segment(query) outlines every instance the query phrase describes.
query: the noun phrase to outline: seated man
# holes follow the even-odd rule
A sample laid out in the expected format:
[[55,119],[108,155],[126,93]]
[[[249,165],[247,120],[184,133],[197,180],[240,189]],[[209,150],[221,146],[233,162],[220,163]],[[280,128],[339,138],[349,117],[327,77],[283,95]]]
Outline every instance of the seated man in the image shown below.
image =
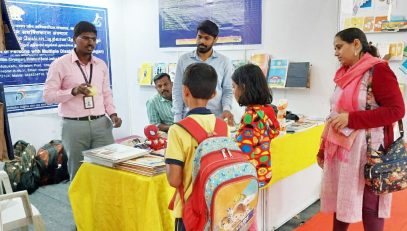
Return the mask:
[[150,124],[154,124],[157,125],[160,131],[167,132],[169,128],[173,123],[174,117],[172,110],[172,88],[173,84],[171,81],[170,76],[166,73],[161,73],[154,77],[153,82],[154,80],[155,87],[158,93],[146,102],[147,112]]

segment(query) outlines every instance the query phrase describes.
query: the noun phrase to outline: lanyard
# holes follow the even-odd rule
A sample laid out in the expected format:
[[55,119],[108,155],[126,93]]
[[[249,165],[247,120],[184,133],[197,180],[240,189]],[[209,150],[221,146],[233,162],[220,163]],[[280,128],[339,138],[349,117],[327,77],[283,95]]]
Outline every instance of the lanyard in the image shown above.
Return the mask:
[[87,84],[91,84],[92,79],[93,65],[91,62],[90,66],[90,73],[89,80],[88,82],[87,77],[83,69],[82,69],[80,64],[78,60],[76,60],[76,63],[81,71],[85,81]]

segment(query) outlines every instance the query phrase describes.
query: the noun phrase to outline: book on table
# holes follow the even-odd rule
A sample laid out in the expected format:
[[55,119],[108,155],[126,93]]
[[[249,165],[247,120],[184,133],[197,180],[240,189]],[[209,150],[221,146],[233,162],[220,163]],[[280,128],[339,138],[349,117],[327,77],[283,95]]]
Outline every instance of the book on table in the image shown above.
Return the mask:
[[152,176],[165,172],[165,164],[164,157],[155,155],[154,155],[149,154],[144,156],[132,159],[122,162],[118,163],[115,167],[122,170],[133,172],[139,174],[148,176]]
[[88,150],[82,152],[85,161],[112,167],[116,164],[121,162],[148,154],[148,150],[136,148],[120,144],[110,144],[110,145]]

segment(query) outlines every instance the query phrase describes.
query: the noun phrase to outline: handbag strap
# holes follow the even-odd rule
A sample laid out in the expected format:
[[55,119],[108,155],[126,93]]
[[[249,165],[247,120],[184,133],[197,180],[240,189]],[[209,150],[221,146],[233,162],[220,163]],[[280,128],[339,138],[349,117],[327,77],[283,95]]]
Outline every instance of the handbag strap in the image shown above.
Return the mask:
[[[369,101],[369,94],[372,94],[373,96],[372,85],[372,81],[373,71],[373,67],[370,71],[369,77],[367,81],[367,85],[366,104],[366,110],[371,110],[372,106]],[[370,129],[367,129],[366,135],[367,149],[367,153],[369,157],[371,154],[371,133]],[[398,121],[398,125],[399,129],[400,137],[403,137],[404,135],[403,123],[401,119],[399,120]]]

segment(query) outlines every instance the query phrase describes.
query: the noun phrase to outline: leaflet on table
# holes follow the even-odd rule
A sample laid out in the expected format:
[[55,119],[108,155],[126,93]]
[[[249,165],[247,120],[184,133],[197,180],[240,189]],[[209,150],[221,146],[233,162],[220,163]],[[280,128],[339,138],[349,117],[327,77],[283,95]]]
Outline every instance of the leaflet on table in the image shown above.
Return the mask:
[[142,156],[148,154],[148,150],[136,148],[120,144],[113,144],[105,146],[85,151],[82,152],[83,155],[89,158],[95,158],[116,163],[131,159]]

